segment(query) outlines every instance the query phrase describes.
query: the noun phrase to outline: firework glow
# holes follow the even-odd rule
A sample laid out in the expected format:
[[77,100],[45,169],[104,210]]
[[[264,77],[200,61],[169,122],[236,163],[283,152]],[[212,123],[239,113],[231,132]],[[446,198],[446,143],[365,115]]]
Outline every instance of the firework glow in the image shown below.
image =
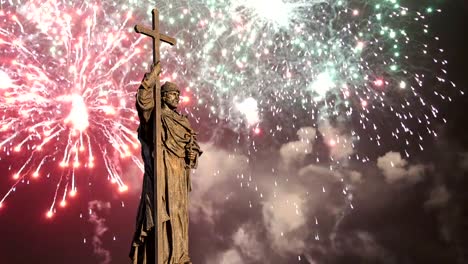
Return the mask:
[[[137,124],[136,113],[133,108],[136,77],[130,73],[140,66],[140,40],[131,30],[132,10],[128,7],[118,13],[107,15],[105,11],[114,8],[106,3],[91,2],[75,5],[60,1],[30,1],[25,4],[11,5],[2,2],[1,20],[4,25],[0,32],[0,41],[2,57],[0,72],[2,97],[0,104],[2,110],[1,135],[2,161],[12,161],[8,171],[14,182],[0,202],[3,203],[19,184],[32,178],[49,177],[58,178],[57,188],[50,207],[45,214],[51,218],[58,204],[65,207],[67,198],[80,193],[75,178],[95,171],[97,157],[104,163],[108,178],[122,193],[128,189],[121,177],[121,169],[115,165],[114,156],[124,159],[134,156],[139,144],[135,132]],[[141,166],[140,162],[134,158],[135,162]]]
[[[439,39],[431,33],[428,23],[429,16],[442,11],[422,4],[409,9],[396,0],[365,1],[355,0],[296,0],[254,1],[232,0],[167,1],[157,2],[163,33],[178,39],[176,47],[161,46],[162,80],[175,80],[183,90],[182,100],[184,111],[199,128],[210,127],[228,129],[247,139],[243,151],[250,157],[259,151],[257,141],[268,139],[273,142],[284,143],[288,135],[296,133],[302,124],[313,127],[321,134],[330,151],[326,161],[315,156],[317,163],[325,163],[333,170],[345,162],[368,162],[376,149],[383,152],[395,146],[407,159],[437,137],[434,124],[447,122],[438,105],[450,102],[459,91],[447,77],[444,50],[436,45]],[[52,217],[59,206],[64,207],[68,198],[81,193],[76,178],[102,170],[117,192],[125,192],[130,187],[122,176],[125,164],[131,163],[142,169],[136,132],[138,120],[134,104],[134,96],[140,79],[150,66],[151,42],[133,31],[133,25],[150,22],[151,5],[142,6],[133,1],[87,1],[74,3],[60,0],[32,1],[1,1],[0,58],[0,161],[9,163],[7,174],[12,184],[0,198],[0,208],[21,184],[36,178],[48,177],[56,180],[57,187],[45,216]],[[209,132],[206,139],[213,139],[215,132]]]

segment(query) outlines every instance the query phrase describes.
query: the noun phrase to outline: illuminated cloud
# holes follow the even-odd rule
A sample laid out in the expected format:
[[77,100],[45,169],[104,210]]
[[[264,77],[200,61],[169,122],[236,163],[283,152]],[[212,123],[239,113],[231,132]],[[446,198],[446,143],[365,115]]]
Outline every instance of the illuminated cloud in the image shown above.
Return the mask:
[[282,165],[285,168],[290,168],[294,164],[300,164],[304,159],[306,155],[311,153],[313,148],[313,144],[316,138],[316,129],[309,127],[305,127],[298,130],[297,133],[299,139],[296,141],[289,142],[281,146],[280,151],[280,156],[282,160]]
[[420,164],[414,165],[408,165],[408,162],[402,158],[400,153],[396,152],[388,152],[383,156],[378,158],[377,162],[377,166],[382,172],[385,177],[385,180],[389,183],[394,183],[404,181],[411,183],[415,183],[421,181],[423,178],[426,167]]

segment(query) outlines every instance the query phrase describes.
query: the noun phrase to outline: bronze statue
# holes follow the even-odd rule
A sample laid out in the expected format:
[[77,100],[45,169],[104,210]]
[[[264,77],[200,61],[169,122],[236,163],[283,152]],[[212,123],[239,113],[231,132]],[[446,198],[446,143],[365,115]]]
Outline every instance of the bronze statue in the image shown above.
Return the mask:
[[[167,81],[161,88],[161,109],[160,113],[162,128],[161,133],[162,167],[159,171],[163,174],[156,177],[160,181],[162,192],[157,196],[161,199],[158,213],[162,228],[162,260],[164,264],[178,264],[191,263],[188,246],[188,194],[191,189],[190,170],[196,168],[198,158],[202,153],[196,139],[196,133],[191,127],[187,117],[178,113],[176,109],[178,105],[180,92],[176,84]],[[159,77],[160,67],[159,61],[152,69],[150,73],[146,74],[138,90],[136,98],[136,106],[140,121],[138,135],[141,145],[144,164],[144,174],[141,199],[138,210],[136,229],[131,249],[130,256],[134,264],[150,264],[155,263],[155,251],[154,188],[154,159],[155,155],[154,122],[155,111],[154,87]]]

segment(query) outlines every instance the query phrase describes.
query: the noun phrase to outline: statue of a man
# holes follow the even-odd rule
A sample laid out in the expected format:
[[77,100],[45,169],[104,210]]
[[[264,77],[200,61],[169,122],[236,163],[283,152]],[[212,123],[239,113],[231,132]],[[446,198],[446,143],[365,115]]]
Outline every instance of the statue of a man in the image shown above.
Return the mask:
[[[178,113],[176,109],[178,105],[180,92],[176,84],[167,81],[161,88],[162,158],[162,163],[164,175],[157,180],[162,181],[163,191],[160,195],[162,207],[158,213],[162,215],[163,258],[165,264],[180,264],[191,263],[189,256],[188,243],[188,227],[189,223],[188,212],[188,194],[191,189],[190,174],[190,169],[196,168],[198,158],[202,153],[195,137],[196,133],[191,127],[187,117]],[[131,248],[130,256],[134,264],[150,264],[155,263],[155,236],[154,205],[154,145],[153,130],[154,122],[153,111],[154,105],[153,88],[160,72],[160,64],[158,63],[152,68],[151,72],[146,74],[138,90],[136,102],[140,123],[138,130],[138,134],[141,145],[144,164],[144,174],[141,198],[137,214],[136,229]]]

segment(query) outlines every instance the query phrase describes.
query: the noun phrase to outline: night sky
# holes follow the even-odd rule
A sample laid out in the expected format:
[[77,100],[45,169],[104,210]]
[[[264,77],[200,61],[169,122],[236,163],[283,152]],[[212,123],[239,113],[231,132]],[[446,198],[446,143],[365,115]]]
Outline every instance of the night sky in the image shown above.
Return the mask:
[[[462,0],[440,1],[422,1],[442,10],[426,20],[432,35],[440,37],[439,41],[430,43],[434,50],[443,49],[447,61],[445,78],[456,84],[456,90],[445,92],[451,95],[451,102],[439,100],[433,96],[432,90],[454,89],[449,83],[437,84],[427,81],[420,93],[430,104],[434,103],[447,122],[433,120],[429,127],[438,133],[437,138],[429,137],[404,147],[405,138],[393,141],[382,135],[382,147],[376,147],[376,141],[360,140],[351,150],[345,146],[336,149],[329,145],[325,131],[351,131],[338,125],[340,118],[333,116],[327,129],[309,118],[310,114],[288,99],[303,95],[290,93],[291,97],[272,100],[271,104],[281,104],[283,111],[275,115],[266,101],[278,95],[265,88],[268,84],[259,84],[258,92],[250,87],[245,94],[238,89],[232,92],[255,97],[263,93],[259,120],[250,120],[248,116],[239,124],[242,115],[222,115],[221,107],[211,113],[209,105],[229,108],[225,101],[230,97],[213,88],[213,95],[190,84],[215,87],[218,76],[222,86],[229,81],[199,66],[202,62],[214,65],[216,48],[203,49],[195,45],[204,35],[188,36],[179,33],[184,23],[169,25],[166,18],[160,23],[184,42],[172,53],[168,47],[162,49],[167,70],[162,79],[175,79],[184,89],[182,95],[191,98],[181,104],[181,113],[196,113],[189,117],[199,136],[204,153],[194,174],[190,213],[190,250],[193,263],[201,264],[310,263],[468,263],[468,212],[466,208],[468,179],[467,97],[458,91],[468,92],[468,50],[467,28],[468,2]],[[6,154],[26,138],[13,139],[3,144],[12,134],[11,130],[0,130],[0,198],[6,197],[0,207],[0,263],[117,263],[129,263],[128,255],[133,234],[142,176],[137,164],[130,158],[122,158],[119,148],[105,147],[119,144],[125,137],[109,128],[116,125],[106,120],[112,118],[136,134],[136,116],[133,107],[135,90],[148,65],[141,62],[143,55],[125,52],[138,46],[149,55],[148,39],[137,40],[132,28],[135,23],[149,24],[147,4],[138,8],[129,3],[137,18],[126,23],[128,40],[120,40],[103,71],[111,69],[113,77],[112,85],[126,88],[107,97],[109,105],[118,105],[121,97],[126,98],[118,116],[112,117],[97,114],[102,110],[97,103],[101,90],[112,89],[92,71],[79,73],[80,77],[89,76],[86,83],[97,87],[92,102],[85,100],[91,115],[93,108],[97,117],[87,129],[95,158],[90,170],[74,169],[57,169],[68,134],[45,146],[56,159],[50,158],[42,168],[39,178],[35,179],[31,175],[40,162],[40,155],[25,146],[39,141],[27,141],[19,154]],[[28,110],[31,103],[19,100],[10,105],[7,99],[13,88],[0,83],[0,92],[3,98],[0,105],[1,126],[7,124],[10,116],[14,117],[13,125],[30,127],[41,118],[33,115],[54,116],[42,119],[52,120],[59,115],[55,108],[67,113],[70,109],[48,104],[44,107],[38,103],[30,108],[44,108],[25,113],[37,119],[16,123],[23,110]],[[17,82],[18,96],[31,81],[19,76],[36,63],[46,63],[46,59],[32,53],[23,70],[13,69],[12,60],[21,58],[7,42],[12,40],[1,25],[0,38],[0,73],[6,73]],[[286,62],[291,58],[288,52],[277,52],[257,61],[249,58],[247,63],[275,65],[275,56]],[[19,6],[1,0],[0,20],[4,23],[10,12],[25,13]],[[395,120],[384,111],[368,114],[377,123],[394,127]],[[117,21],[113,14],[130,8],[95,2]],[[246,76],[244,80],[229,80],[235,86],[258,81],[246,70],[239,70],[238,74]],[[285,78],[302,79],[300,70],[291,68],[292,76],[272,77],[272,73],[264,73],[273,83]],[[47,34],[35,33],[37,38],[25,40],[24,45],[46,45]],[[429,72],[433,69],[412,56],[410,72],[425,67]],[[76,195],[67,197],[63,209],[59,204],[63,194],[73,190],[71,176],[74,172],[73,185],[78,187]],[[11,176],[26,163],[25,177],[17,179]],[[428,129],[408,120],[409,126],[417,133]],[[412,10],[421,4],[415,1],[399,1]],[[51,218],[46,215],[55,196],[57,200]],[[186,58],[190,48],[204,51],[190,58]],[[68,84],[64,81],[56,84],[49,95],[54,97],[57,88]],[[199,8],[195,3],[180,1],[176,5]],[[8,22],[6,30],[16,28],[15,35],[26,34]],[[401,52],[408,54],[419,52],[412,45]],[[365,162],[344,159],[357,155],[365,158]],[[98,52],[102,44],[82,46]],[[236,52],[248,53],[257,48],[253,45]],[[273,134],[269,132],[279,124],[285,128]],[[417,106],[412,106],[412,113],[424,112]],[[140,153],[137,147],[130,153],[138,158]],[[221,38],[215,45],[221,45],[230,38]],[[161,15],[167,8],[167,1],[163,1]],[[359,124],[357,119],[343,124]],[[411,153],[410,157],[403,156],[406,150]],[[17,181],[16,189],[7,195]],[[201,33],[204,25],[197,22]],[[190,70],[177,72],[177,67]],[[80,34],[73,26],[72,34]],[[389,91],[388,96],[400,96]],[[366,137],[366,133],[358,132],[361,137]],[[140,63],[134,67],[127,66],[133,63]],[[29,23],[22,25],[28,31]],[[132,58],[120,64],[125,57]]]

